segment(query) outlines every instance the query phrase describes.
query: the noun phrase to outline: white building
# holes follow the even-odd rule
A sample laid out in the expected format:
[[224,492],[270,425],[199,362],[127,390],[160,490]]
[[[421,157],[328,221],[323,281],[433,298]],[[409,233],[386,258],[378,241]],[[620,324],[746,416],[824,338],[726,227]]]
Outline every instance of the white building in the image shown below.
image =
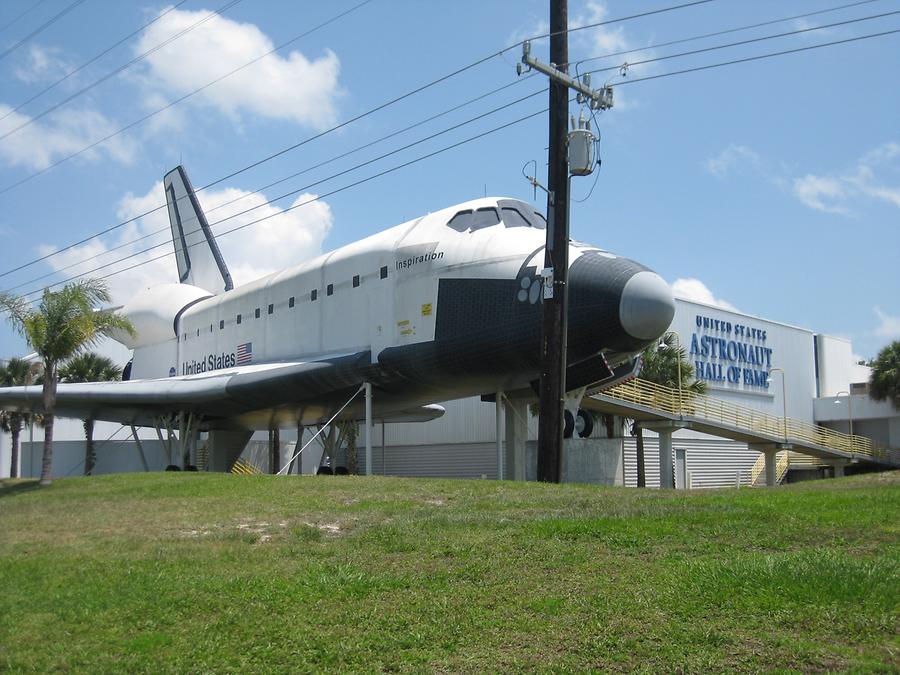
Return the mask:
[[[716,307],[678,299],[672,328],[711,396],[736,405],[848,432],[852,408],[853,432],[894,448],[900,447],[900,414],[887,403],[876,403],[866,395],[869,368],[854,364],[850,341],[818,334],[813,331]],[[374,432],[373,471],[390,475],[495,478],[498,473],[496,405],[472,398],[442,404],[448,409],[444,418],[421,424],[376,424]],[[738,480],[746,485],[760,453],[743,443],[682,429],[673,436],[677,457],[682,450],[693,487],[733,486]],[[145,464],[151,470],[161,470],[170,461],[154,430],[141,431],[143,453],[130,441],[131,431],[116,424],[97,424],[95,435],[98,444],[96,473],[142,470]],[[619,421],[612,425],[614,438],[609,439],[607,426],[599,420],[583,452],[602,451],[622,459],[603,477],[580,476],[582,480],[636,484],[635,440]],[[78,475],[85,459],[81,421],[61,420],[57,422],[54,476]],[[41,430],[36,427],[33,442],[30,428],[22,431],[22,476],[39,475]],[[537,420],[523,407],[515,414],[508,407],[502,428],[527,427],[528,451],[533,465],[537,433]],[[658,447],[655,433],[644,431],[648,485],[658,485]],[[268,465],[264,434],[258,434],[243,455],[264,470]],[[0,476],[8,476],[10,462],[10,438],[0,434]],[[304,453],[303,472],[316,472],[322,452],[315,443]],[[283,459],[287,459],[295,448],[296,430],[281,431]],[[533,478],[533,466],[524,473]],[[513,420],[514,414],[528,418]]]

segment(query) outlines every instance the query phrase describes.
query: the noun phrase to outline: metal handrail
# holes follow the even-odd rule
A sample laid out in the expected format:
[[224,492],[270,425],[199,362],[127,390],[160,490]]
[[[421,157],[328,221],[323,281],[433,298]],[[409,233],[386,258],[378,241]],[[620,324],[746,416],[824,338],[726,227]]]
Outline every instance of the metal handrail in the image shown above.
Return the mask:
[[[790,452],[786,451],[778,454],[776,465],[776,483],[782,482],[790,466]],[[765,471],[765,456],[762,452],[754,464],[751,470],[750,483],[751,486],[756,484],[760,476]]]
[[774,416],[755,409],[734,404],[712,396],[674,389],[638,378],[634,378],[602,392],[603,395],[664,412],[672,416],[700,418],[754,433],[782,438],[786,442],[809,443],[850,454],[882,459],[900,464],[900,453],[875,443],[867,437],[846,434],[820,426],[789,418]]
[[238,458],[233,464],[230,473],[238,475],[257,475],[263,472],[251,462],[240,458]]

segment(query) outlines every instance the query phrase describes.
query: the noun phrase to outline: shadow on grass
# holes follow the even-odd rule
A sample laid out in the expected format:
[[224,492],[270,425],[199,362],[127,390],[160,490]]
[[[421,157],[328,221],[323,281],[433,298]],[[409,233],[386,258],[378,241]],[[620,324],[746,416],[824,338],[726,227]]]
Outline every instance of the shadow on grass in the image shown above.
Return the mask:
[[0,480],[0,499],[17,495],[18,494],[35,490],[39,488],[39,481],[36,479],[9,479],[7,480]]

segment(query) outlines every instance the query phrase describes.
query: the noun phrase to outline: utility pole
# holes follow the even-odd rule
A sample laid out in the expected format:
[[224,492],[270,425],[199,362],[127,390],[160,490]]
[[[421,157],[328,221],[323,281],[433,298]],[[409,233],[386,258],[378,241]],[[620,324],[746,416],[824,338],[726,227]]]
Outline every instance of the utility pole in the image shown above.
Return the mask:
[[[544,482],[560,482],[566,388],[567,317],[569,244],[569,184],[568,128],[569,88],[578,91],[578,103],[588,102],[593,109],[606,109],[612,106],[612,89],[607,86],[597,90],[591,89],[589,75],[580,82],[567,75],[568,51],[567,0],[550,0],[550,64],[543,64],[530,55],[530,42],[523,43],[523,58],[517,69],[520,75],[525,69],[533,69],[549,76],[549,134],[547,204],[548,222],[544,263],[543,322],[542,327],[537,479]],[[585,175],[591,171],[582,167],[577,175]],[[539,184],[532,178],[533,185]]]
[[[547,206],[548,222],[544,268],[552,270],[552,278],[545,277],[546,282],[552,285],[552,294],[548,290],[544,293],[542,334],[537,477],[540,482],[560,482],[565,394],[565,375],[567,332],[567,293],[569,228],[568,223],[569,191],[567,156],[568,104],[568,88],[562,83],[551,79],[549,89],[548,199]],[[550,0],[550,59],[552,64],[559,64],[559,69],[566,73],[568,61],[567,0]]]

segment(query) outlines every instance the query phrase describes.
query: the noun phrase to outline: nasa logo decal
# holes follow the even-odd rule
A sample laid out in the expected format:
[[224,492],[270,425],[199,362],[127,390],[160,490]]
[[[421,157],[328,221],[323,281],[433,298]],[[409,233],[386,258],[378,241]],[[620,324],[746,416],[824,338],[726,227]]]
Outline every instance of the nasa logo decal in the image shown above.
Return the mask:
[[175,367],[170,367],[169,372],[169,377],[173,377],[176,375],[176,371]]
[[519,278],[519,289],[517,293],[517,300],[520,302],[527,302],[533,305],[542,299],[542,281],[534,273],[536,268],[527,268],[532,273],[527,276],[523,276]]
[[537,273],[537,264],[530,264],[540,252],[544,250],[543,245],[531,253],[522,264],[517,275],[517,289],[516,298],[519,302],[533,304],[542,301],[542,282]]

